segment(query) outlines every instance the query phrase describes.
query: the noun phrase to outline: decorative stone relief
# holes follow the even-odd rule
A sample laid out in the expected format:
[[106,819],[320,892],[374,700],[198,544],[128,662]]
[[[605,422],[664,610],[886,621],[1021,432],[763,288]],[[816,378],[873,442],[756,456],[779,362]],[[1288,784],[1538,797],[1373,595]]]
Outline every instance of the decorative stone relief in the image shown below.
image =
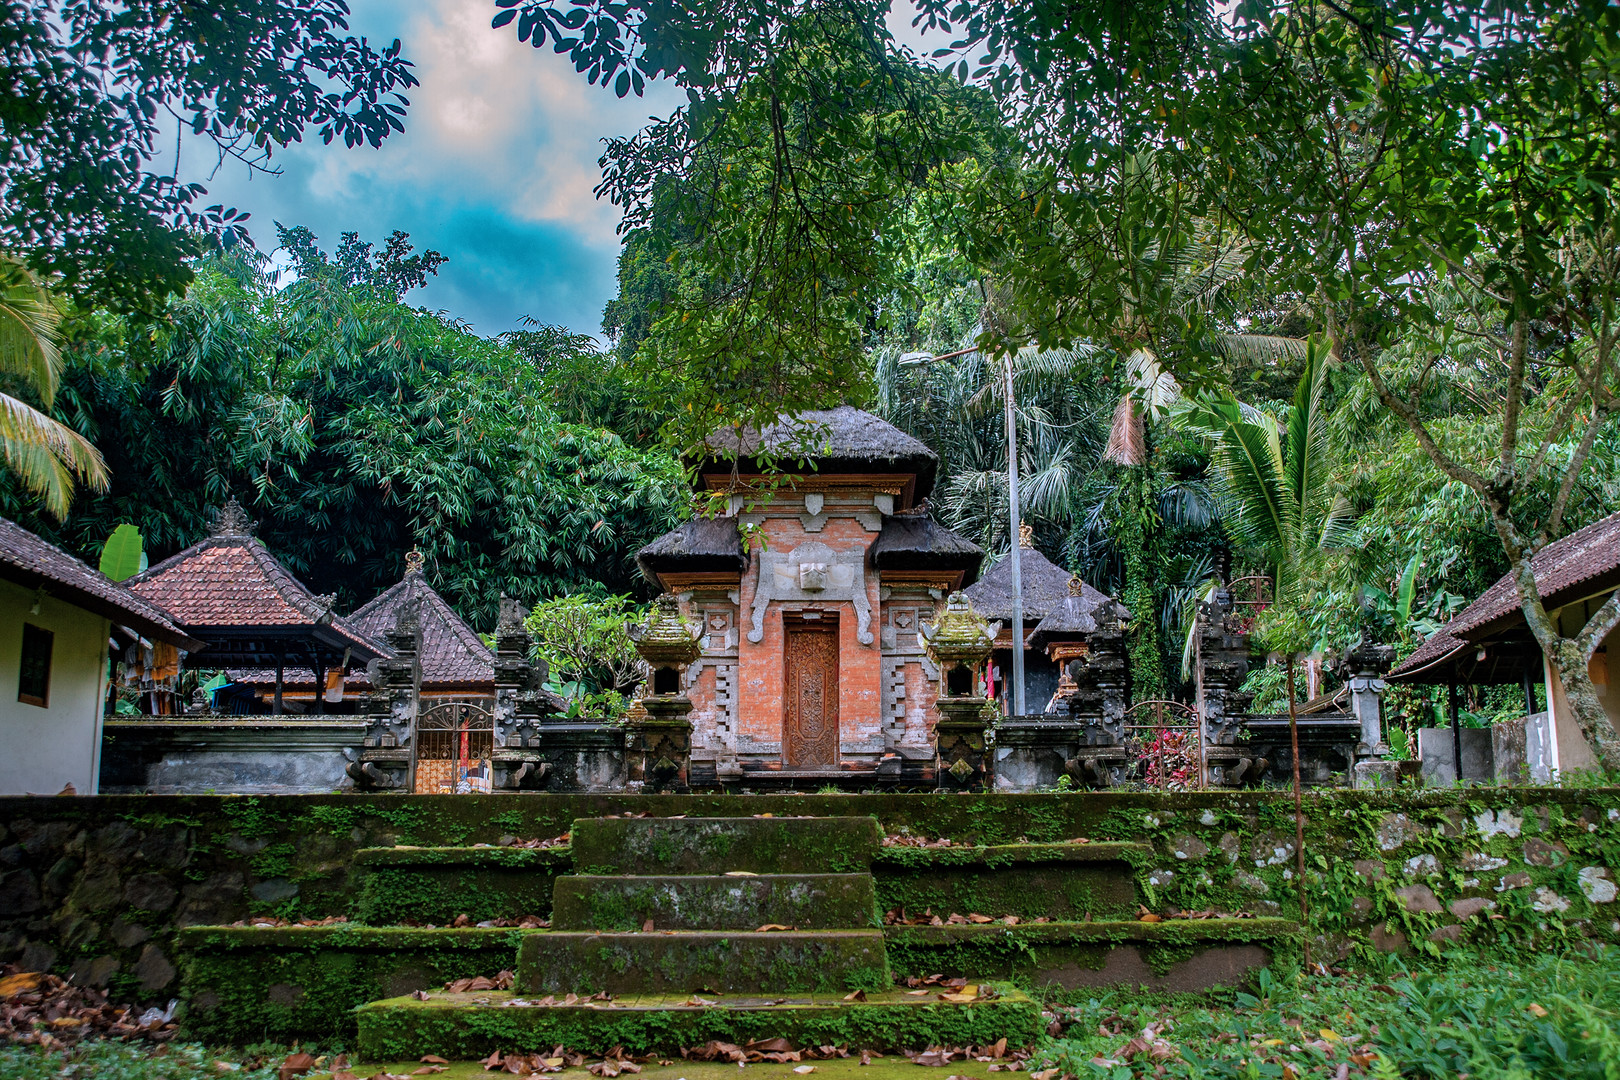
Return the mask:
[[[754,597],[748,641],[757,643],[763,640],[765,612],[772,601],[851,602],[857,615],[857,640],[863,645],[871,646],[876,641],[871,629],[871,609],[865,585],[865,553],[860,550],[838,552],[818,541],[809,541],[787,552],[767,550],[761,553],[759,561],[759,578]],[[805,566],[821,565],[814,579],[823,583],[819,589],[806,589],[801,575]]]

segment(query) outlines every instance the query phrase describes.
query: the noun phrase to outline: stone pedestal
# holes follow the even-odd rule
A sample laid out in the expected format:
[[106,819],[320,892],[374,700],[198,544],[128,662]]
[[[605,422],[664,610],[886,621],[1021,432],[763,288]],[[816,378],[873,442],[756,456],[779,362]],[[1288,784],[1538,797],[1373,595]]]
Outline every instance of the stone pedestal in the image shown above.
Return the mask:
[[1415,781],[1420,763],[1415,761],[1404,761],[1368,759],[1356,763],[1353,770],[1353,787],[1358,790],[1388,788]]
[[641,700],[647,715],[627,728],[627,746],[630,752],[629,779],[632,785],[639,784],[642,792],[690,792],[690,758],[693,728],[689,717],[693,704],[686,696],[654,695]]
[[991,753],[995,744],[994,722],[987,712],[993,706],[989,699],[978,697],[955,697],[942,699],[935,705],[941,714],[935,730],[937,751],[936,762],[938,788],[943,791],[985,791],[991,784]]

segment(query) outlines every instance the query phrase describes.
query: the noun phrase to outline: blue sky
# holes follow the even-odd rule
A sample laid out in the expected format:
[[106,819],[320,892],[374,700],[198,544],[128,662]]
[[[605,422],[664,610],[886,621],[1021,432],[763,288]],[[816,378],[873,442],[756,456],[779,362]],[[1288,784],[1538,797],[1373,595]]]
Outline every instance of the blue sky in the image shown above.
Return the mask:
[[[511,28],[492,30],[488,24],[496,9],[490,0],[351,0],[351,30],[382,48],[398,36],[422,83],[411,92],[405,132],[387,139],[381,148],[323,145],[316,137],[275,154],[282,175],[253,175],[234,161],[214,171],[214,155],[205,140],[195,140],[182,151],[184,178],[206,183],[212,202],[248,210],[253,238],[266,252],[275,246],[274,222],[308,226],[330,253],[345,230],[378,244],[395,228],[408,232],[418,248],[433,248],[451,257],[425,288],[409,293],[409,302],[465,320],[486,336],[515,328],[524,316],[598,335],[603,304],[616,292],[619,209],[593,197],[603,137],[631,135],[653,114],[666,115],[683,97],[670,86],[652,86],[644,98],[617,99],[610,90],[588,84],[562,56],[518,42]],[[901,39],[920,46],[908,10],[889,24]]]
[[200,139],[183,155],[184,171],[209,187],[209,201],[249,210],[251,233],[265,251],[275,246],[274,222],[308,225],[329,253],[346,230],[378,243],[394,228],[407,231],[419,248],[432,247],[451,257],[435,281],[409,295],[410,302],[466,320],[483,334],[515,328],[523,315],[599,334],[602,307],[615,291],[618,209],[593,197],[602,137],[635,132],[651,113],[666,113],[679,99],[669,87],[652,87],[645,98],[616,99],[610,90],[588,85],[562,56],[518,42],[513,31],[489,29],[495,6],[487,0],[352,0],[351,29],[381,47],[399,37],[422,85],[412,91],[405,133],[392,136],[378,149],[325,146],[317,138],[276,153],[282,176],[251,175],[238,163],[225,164],[212,178],[214,156]]

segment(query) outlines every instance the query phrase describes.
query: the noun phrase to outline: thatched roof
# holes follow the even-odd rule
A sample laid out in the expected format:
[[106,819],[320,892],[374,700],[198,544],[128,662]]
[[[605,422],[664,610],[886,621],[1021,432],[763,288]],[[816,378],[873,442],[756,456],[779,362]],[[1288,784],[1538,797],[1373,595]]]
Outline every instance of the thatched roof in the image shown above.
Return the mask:
[[[1025,623],[1038,622],[1062,607],[1069,594],[1070,572],[1057,566],[1032,547],[1021,547],[1016,550],[1021,557],[1022,612]],[[1010,558],[1003,558],[974,585],[964,591],[976,610],[985,619],[1009,621],[1012,616],[1012,563]],[[1111,599],[1090,586],[1084,585],[1083,599],[1088,603],[1087,611]]]
[[964,583],[970,583],[975,579],[984,554],[977,545],[935,522],[924,509],[886,516],[880,533],[870,550],[874,567],[879,570],[937,570],[960,571],[965,574]]
[[828,410],[810,410],[780,420],[762,431],[723,429],[710,435],[706,443],[717,459],[738,460],[740,465],[754,462],[764,451],[777,458],[776,470],[781,472],[801,460],[813,462],[817,473],[866,472],[915,475],[915,498],[920,501],[932,489],[939,458],[928,446],[874,415],[847,405]]
[[698,517],[688,521],[639,550],[636,556],[637,565],[645,576],[656,585],[660,583],[657,575],[662,573],[723,572],[743,573],[749,567],[749,558],[743,547],[735,518]]
[[1091,633],[1110,620],[1117,621],[1128,617],[1128,611],[1119,601],[1102,593],[1080,580],[1076,574],[1068,583],[1068,595],[1040,621],[1030,635],[1028,642],[1031,648],[1041,650],[1053,641],[1073,638]]

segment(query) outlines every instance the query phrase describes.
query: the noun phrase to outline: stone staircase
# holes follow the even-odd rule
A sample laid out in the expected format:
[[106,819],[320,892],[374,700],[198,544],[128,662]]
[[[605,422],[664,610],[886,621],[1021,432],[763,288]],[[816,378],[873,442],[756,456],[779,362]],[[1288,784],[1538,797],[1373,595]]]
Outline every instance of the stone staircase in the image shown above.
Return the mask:
[[[706,1042],[785,1037],[802,1046],[831,1044],[880,1049],[1033,1041],[1041,1034],[1040,1010],[1018,987],[1071,990],[1111,984],[1183,991],[1244,980],[1298,929],[1285,919],[1137,920],[1138,874],[1152,850],[1143,843],[1031,843],[933,848],[884,847],[875,817],[760,817],[609,817],[576,820],[567,846],[537,849],[478,846],[366,848],[355,858],[359,889],[354,922],[323,926],[191,927],[181,931],[188,1035],[223,1041],[351,1037],[367,1060],[483,1057],[492,1051],[629,1049],[670,1053]],[[913,918],[929,908],[940,915],[981,911],[995,920],[920,926],[914,918],[886,926],[880,912],[903,909]],[[453,980],[513,971],[510,988],[452,993],[437,990]],[[909,990],[898,982],[935,973],[967,979],[978,991],[943,995],[941,985]]]
[[881,841],[872,818],[611,818],[577,821],[571,834],[577,873],[556,879],[551,929],[522,934],[512,991],[418,994],[374,1002],[357,1010],[359,1050],[371,1061],[433,1053],[448,1057],[482,1056],[494,1049],[528,1051],[552,1048],[601,1049],[614,1045],[671,1052],[715,1038],[735,1042],[780,1036],[811,1046],[825,1043],[890,1048],[936,1043],[1029,1042],[1039,1033],[1036,1003],[1009,986],[945,1001],[932,991],[917,996],[894,989],[870,866]]

